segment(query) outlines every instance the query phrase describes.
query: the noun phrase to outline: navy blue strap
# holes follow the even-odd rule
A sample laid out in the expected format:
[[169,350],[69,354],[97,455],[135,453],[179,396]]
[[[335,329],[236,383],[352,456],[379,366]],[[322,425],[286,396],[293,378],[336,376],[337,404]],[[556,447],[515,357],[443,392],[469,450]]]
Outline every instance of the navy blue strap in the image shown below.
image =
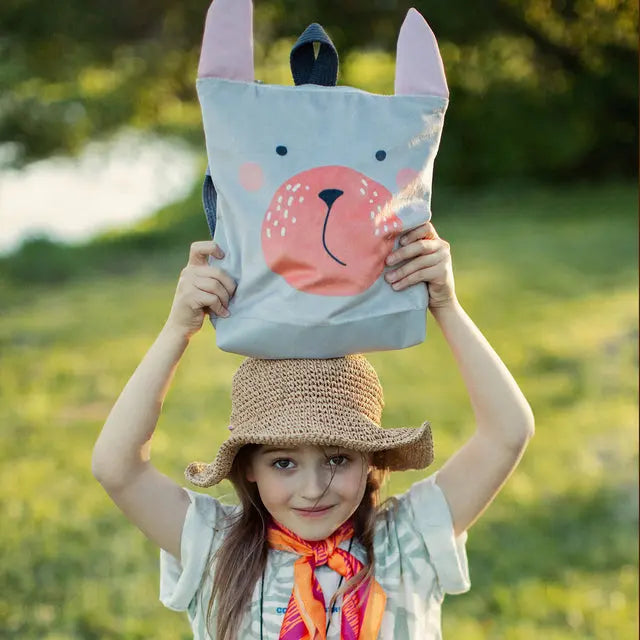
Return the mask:
[[[303,84],[313,84],[327,86],[336,86],[338,71],[338,56],[335,46],[321,25],[312,22],[304,31],[292,48],[290,56],[290,64],[293,78],[296,86]],[[316,42],[320,44],[317,58],[315,57],[314,46]]]
[[217,219],[217,195],[210,173],[209,167],[207,167],[206,173],[204,178],[202,190],[202,199],[207,222],[212,240],[214,236]]

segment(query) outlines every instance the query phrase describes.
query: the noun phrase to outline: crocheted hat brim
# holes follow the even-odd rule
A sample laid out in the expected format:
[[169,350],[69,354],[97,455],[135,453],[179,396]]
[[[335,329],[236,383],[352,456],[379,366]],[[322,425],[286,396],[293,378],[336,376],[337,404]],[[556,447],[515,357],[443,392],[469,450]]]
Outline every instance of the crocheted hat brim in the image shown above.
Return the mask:
[[395,428],[383,428],[356,411],[346,421],[346,426],[336,425],[330,430],[311,424],[301,424],[293,429],[289,425],[279,427],[267,416],[244,425],[240,433],[232,433],[219,449],[215,459],[211,463],[193,462],[185,469],[185,478],[191,483],[199,487],[210,487],[227,478],[236,455],[243,446],[250,444],[288,446],[316,445],[323,446],[336,446],[372,454],[372,465],[395,471],[413,469],[423,469],[433,462],[433,444],[430,423],[426,421],[418,428],[399,427]]

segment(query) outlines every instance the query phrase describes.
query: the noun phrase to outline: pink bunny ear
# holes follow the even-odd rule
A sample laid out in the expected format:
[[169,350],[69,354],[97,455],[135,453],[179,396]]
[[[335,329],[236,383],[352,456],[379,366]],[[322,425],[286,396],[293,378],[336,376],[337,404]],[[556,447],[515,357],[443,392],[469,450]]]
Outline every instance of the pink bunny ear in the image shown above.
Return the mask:
[[198,73],[198,77],[215,77],[250,82],[254,81],[253,48],[253,31],[252,24],[253,8],[251,0],[214,0],[209,8],[206,19]]
[[435,95],[448,98],[449,94],[442,61],[434,34],[423,17],[415,8],[411,8],[408,12],[400,30],[397,46],[396,60],[395,95]]

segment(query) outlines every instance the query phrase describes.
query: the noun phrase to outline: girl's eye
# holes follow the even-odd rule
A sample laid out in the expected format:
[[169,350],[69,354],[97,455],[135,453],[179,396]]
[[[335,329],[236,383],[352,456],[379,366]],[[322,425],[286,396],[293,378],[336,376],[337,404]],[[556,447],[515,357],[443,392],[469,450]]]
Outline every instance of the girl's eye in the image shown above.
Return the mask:
[[387,153],[383,150],[378,150],[375,155],[376,159],[379,161],[383,161],[386,157]]
[[287,154],[288,150],[286,146],[280,145],[276,147],[276,153],[281,156],[283,156]]
[[273,466],[278,469],[283,470],[285,470],[293,468],[294,464],[291,460],[287,459],[279,459],[275,461],[274,462],[272,466]]
[[342,455],[337,455],[329,458],[329,464],[332,466],[344,466],[349,460],[346,456]]

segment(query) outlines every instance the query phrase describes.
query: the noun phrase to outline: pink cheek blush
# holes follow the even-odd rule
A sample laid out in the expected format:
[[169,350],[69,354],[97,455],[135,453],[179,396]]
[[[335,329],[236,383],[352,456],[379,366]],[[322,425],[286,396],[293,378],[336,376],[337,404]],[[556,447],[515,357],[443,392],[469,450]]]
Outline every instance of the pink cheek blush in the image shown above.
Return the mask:
[[243,188],[248,191],[257,191],[262,187],[264,180],[264,175],[261,167],[258,163],[248,162],[241,165],[238,170],[239,181]]
[[396,178],[396,182],[399,189],[402,189],[418,178],[419,172],[414,170],[410,168],[403,168],[398,171]]

